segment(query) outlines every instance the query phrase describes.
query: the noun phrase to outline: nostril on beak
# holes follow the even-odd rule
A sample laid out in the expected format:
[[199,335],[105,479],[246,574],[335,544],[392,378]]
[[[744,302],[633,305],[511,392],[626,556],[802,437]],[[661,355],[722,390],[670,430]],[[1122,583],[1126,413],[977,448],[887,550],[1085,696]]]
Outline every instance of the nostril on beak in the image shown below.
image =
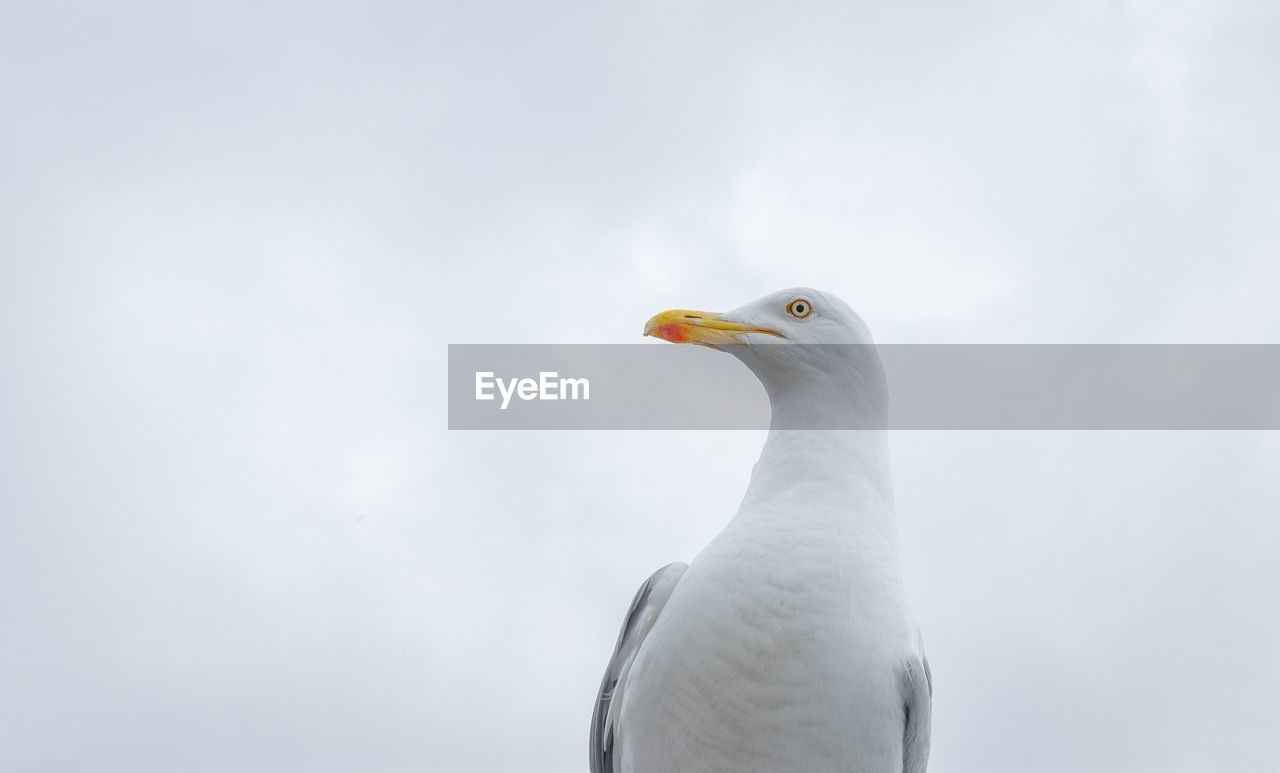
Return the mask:
[[690,319],[701,319],[704,318],[700,315],[686,314],[683,318]]

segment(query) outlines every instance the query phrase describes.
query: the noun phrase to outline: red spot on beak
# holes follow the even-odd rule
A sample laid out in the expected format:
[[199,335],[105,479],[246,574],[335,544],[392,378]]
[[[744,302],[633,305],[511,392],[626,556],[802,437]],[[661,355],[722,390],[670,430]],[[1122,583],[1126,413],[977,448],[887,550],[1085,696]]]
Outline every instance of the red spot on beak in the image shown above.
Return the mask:
[[688,336],[685,326],[678,323],[669,323],[658,326],[653,334],[664,340],[675,343],[682,343],[688,341]]

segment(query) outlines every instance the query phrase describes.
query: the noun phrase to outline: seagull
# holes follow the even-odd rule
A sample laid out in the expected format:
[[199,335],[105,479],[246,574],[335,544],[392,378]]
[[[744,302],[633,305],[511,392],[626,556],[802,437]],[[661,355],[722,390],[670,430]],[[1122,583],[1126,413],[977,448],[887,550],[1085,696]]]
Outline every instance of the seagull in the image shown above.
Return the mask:
[[806,287],[777,292],[725,314],[675,309],[658,314],[646,323],[643,334],[672,342],[699,344],[733,354],[757,375],[770,398],[772,419],[768,436],[736,516],[689,564],[673,562],[644,581],[629,607],[594,706],[590,737],[591,773],[925,773],[930,747],[932,676],[901,576],[885,424],[887,405],[884,374],[867,325],[840,298]]

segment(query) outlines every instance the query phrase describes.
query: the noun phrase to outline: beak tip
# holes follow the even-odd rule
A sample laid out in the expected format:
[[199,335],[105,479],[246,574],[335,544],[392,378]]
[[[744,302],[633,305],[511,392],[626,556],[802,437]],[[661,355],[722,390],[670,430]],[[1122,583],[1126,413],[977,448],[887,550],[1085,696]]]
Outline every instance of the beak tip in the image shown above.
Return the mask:
[[735,323],[721,323],[719,314],[684,310],[670,310],[659,313],[648,320],[644,328],[644,335],[654,337],[672,343],[702,343],[725,342],[740,329],[746,329]]

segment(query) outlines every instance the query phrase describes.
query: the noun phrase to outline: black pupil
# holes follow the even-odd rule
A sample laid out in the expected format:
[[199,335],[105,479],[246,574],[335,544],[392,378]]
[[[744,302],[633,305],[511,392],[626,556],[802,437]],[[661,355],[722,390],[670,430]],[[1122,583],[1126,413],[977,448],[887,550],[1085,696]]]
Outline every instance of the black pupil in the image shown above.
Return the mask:
[[795,313],[800,314],[804,314],[806,309],[806,305],[802,303],[798,303],[794,305],[794,309]]

